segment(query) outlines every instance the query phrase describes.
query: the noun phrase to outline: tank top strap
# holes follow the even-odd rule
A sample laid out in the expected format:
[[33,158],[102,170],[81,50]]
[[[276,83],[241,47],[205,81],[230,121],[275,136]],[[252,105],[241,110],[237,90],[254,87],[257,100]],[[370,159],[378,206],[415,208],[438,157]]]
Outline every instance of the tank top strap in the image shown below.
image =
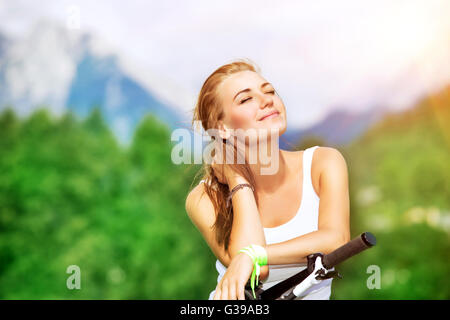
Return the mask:
[[[312,160],[314,152],[319,146],[314,146],[305,150],[303,156],[303,186],[309,190],[310,191],[314,191],[312,183],[311,170],[312,164]],[[312,193],[315,194],[315,192]]]

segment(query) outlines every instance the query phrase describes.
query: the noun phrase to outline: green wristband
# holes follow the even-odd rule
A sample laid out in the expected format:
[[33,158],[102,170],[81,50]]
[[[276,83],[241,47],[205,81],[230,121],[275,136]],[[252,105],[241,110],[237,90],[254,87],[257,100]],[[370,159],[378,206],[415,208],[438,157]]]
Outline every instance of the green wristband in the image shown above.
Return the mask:
[[267,265],[267,253],[264,247],[257,245],[252,244],[252,245],[246,247],[240,250],[239,253],[243,252],[250,256],[253,262],[254,266],[254,268],[251,277],[251,286],[253,294],[253,296],[256,300],[255,290],[254,292],[255,282],[255,274],[256,276],[256,283],[260,282],[259,281],[260,269],[261,266]]

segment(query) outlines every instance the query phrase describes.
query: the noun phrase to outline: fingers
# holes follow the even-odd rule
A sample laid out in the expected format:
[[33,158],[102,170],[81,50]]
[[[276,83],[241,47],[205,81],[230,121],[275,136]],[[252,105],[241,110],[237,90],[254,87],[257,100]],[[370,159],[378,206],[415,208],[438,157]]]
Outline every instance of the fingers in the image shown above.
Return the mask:
[[215,291],[215,293],[213,297],[213,300],[220,300],[221,295],[221,291],[219,287],[217,287]]
[[221,300],[226,300],[230,299],[228,297],[228,283],[225,279],[222,283],[222,288],[221,292],[222,292],[221,296]]
[[238,284],[237,290],[238,294],[238,300],[245,300],[245,296],[244,292],[245,288],[243,284]]
[[229,287],[229,291],[228,298],[230,300],[236,300],[237,298],[236,286],[236,282],[233,281],[230,285]]
[[215,291],[215,293],[213,297],[213,300],[245,300],[244,288],[244,284],[240,284],[236,281],[232,281],[230,282],[226,279],[223,280],[225,281],[221,281],[217,287]]
[[220,281],[215,290],[215,293],[213,297],[213,300],[220,300],[227,299],[223,297],[226,295],[224,290],[226,290],[226,288],[224,288],[223,280],[221,281]]

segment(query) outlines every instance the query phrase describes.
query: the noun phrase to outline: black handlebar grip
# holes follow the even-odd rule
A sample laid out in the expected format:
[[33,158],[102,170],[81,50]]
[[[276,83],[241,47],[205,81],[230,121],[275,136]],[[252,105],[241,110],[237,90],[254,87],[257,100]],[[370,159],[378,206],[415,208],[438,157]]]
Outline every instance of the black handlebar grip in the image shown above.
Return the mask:
[[364,232],[359,236],[348,242],[342,246],[332,252],[328,254],[323,256],[323,260],[322,263],[325,268],[329,269],[337,265],[343,261],[359,253],[360,252],[373,246],[376,244],[376,238],[372,233],[368,232]]

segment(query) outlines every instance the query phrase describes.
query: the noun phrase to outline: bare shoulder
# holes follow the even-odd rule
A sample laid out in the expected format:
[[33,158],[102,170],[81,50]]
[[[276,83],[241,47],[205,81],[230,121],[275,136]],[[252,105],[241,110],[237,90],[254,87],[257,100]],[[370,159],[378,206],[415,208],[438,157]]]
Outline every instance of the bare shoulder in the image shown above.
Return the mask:
[[187,213],[192,222],[199,231],[215,255],[226,268],[230,262],[230,255],[224,250],[223,246],[219,245],[216,239],[213,227],[216,220],[216,211],[212,202],[205,190],[204,183],[201,183],[190,191],[186,198],[185,207]]
[[313,160],[316,166],[318,167],[321,174],[325,171],[339,171],[343,173],[347,173],[347,164],[345,159],[341,152],[338,149],[330,147],[318,147],[315,151],[313,156]]
[[[318,169],[319,174],[325,168],[331,165],[332,167],[337,166],[341,168],[346,164],[345,158],[339,150],[335,148],[329,147],[319,147],[314,150],[312,161],[312,166]],[[306,150],[289,151],[283,150],[284,153],[292,157],[293,161],[297,161],[298,155],[304,152]],[[317,171],[314,168],[313,171]]]
[[341,152],[338,149],[330,147],[319,147],[315,150],[314,157],[315,159],[316,157],[318,162],[339,161],[344,161],[345,163],[345,159]]
[[212,203],[205,190],[204,183],[200,183],[192,189],[186,197],[185,208],[190,218],[197,218],[196,216],[200,212],[211,212],[211,210],[207,210],[213,208]]

